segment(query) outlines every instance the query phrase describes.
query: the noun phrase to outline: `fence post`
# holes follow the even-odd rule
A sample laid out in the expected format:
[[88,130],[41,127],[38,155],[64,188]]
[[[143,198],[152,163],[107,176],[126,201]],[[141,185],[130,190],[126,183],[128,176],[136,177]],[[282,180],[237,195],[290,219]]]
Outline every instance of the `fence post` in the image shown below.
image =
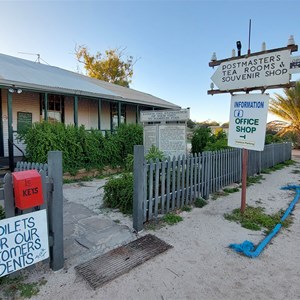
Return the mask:
[[5,214],[6,218],[13,217],[15,216],[15,207],[13,190],[12,177],[13,176],[9,173],[7,173],[4,178],[4,204]]
[[143,228],[143,210],[144,188],[144,146],[140,145],[135,145],[134,148],[134,183],[133,206],[133,228],[138,232],[142,230]]
[[49,231],[53,236],[53,245],[50,249],[50,265],[53,270],[56,271],[64,267],[64,258],[63,235],[63,201],[62,178],[63,173],[62,168],[62,151],[49,151],[48,154],[48,175],[51,183],[53,183],[53,190],[51,194],[50,192],[51,197],[49,200]]

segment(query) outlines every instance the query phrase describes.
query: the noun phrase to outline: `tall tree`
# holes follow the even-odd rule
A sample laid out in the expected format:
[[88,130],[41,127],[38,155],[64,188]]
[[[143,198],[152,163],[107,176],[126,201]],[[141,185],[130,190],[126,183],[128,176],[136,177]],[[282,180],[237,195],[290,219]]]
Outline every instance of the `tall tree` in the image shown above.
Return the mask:
[[282,127],[278,133],[279,136],[282,136],[288,133],[294,133],[297,137],[297,141],[298,147],[300,144],[300,82],[296,82],[296,87],[284,89],[284,94],[283,96],[276,93],[274,98],[271,99],[269,107],[269,111],[280,118],[288,124]]
[[105,51],[105,54],[98,52],[94,55],[90,54],[87,47],[81,45],[75,47],[75,54],[79,62],[84,64],[84,68],[87,70],[87,75],[94,78],[112,83],[126,87],[129,87],[133,73],[133,66],[135,63],[132,56],[125,58],[125,54],[124,52],[126,48],[120,49],[109,49]]

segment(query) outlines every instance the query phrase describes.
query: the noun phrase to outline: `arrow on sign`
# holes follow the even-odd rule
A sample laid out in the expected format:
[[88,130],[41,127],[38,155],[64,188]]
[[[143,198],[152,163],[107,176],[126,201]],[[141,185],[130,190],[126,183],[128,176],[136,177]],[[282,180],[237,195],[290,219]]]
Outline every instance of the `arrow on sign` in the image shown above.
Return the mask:
[[255,56],[222,62],[211,78],[211,79],[220,90],[226,91],[263,86],[269,86],[289,83],[290,57],[290,49]]

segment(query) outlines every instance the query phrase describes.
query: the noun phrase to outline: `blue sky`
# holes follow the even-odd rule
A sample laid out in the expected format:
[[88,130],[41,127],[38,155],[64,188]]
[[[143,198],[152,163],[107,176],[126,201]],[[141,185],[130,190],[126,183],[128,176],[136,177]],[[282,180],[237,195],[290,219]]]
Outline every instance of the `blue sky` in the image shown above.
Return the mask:
[[[262,42],[266,41],[267,50],[286,46],[290,34],[294,35],[296,44],[300,42],[299,9],[298,1],[283,0],[279,1],[241,1],[213,1],[171,1],[166,0],[148,1],[38,1],[0,1],[0,53],[35,61],[37,56],[21,54],[18,52],[39,53],[48,64],[75,71],[79,68],[74,53],[75,44],[87,46],[92,54],[110,48],[127,47],[127,53],[138,59],[134,71],[131,88],[146,92],[182,106],[191,108],[191,119],[196,121],[215,120],[222,123],[229,121],[230,94],[208,96],[207,91],[210,87],[210,78],[214,71],[208,65],[213,51],[219,59],[230,57],[237,40],[242,41],[242,54],[246,53],[248,46],[248,29],[249,19],[252,19],[251,52],[260,51]],[[292,79],[296,80],[300,77],[296,73]],[[281,93],[281,89],[274,92]],[[268,120],[274,119],[271,115]],[[295,55],[300,55],[298,51]]]

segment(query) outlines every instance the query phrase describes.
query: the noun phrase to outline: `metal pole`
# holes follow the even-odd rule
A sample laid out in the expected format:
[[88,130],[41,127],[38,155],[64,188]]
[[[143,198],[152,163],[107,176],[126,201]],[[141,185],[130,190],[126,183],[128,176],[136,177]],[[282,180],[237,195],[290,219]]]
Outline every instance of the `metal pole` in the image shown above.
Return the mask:
[[251,53],[250,47],[251,35],[251,18],[249,21],[249,28],[248,43],[248,53],[246,54],[250,55]]

